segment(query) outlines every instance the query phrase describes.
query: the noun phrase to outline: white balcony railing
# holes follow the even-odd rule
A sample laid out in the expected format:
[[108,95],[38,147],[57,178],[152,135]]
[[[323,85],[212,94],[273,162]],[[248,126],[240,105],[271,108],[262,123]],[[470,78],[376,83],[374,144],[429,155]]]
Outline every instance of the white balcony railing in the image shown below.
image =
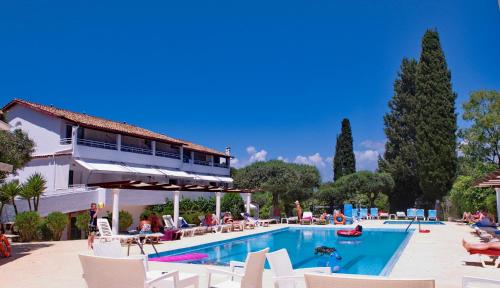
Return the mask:
[[142,154],[151,155],[153,154],[151,149],[136,147],[124,145],[121,145],[121,151],[129,152],[134,153]]
[[63,145],[71,144],[72,142],[72,138],[61,138],[60,140],[60,144]]
[[226,163],[214,163],[213,166],[216,167],[224,168],[228,168],[228,164]]
[[175,152],[171,152],[165,151],[156,150],[155,153],[156,156],[163,157],[171,158],[176,159],[180,159],[180,154]]
[[86,139],[77,139],[77,144],[92,147],[106,149],[113,150],[117,150],[117,145],[118,144],[105,142],[92,140]]
[[211,166],[211,162],[210,161],[200,160],[194,160],[194,164],[207,166]]

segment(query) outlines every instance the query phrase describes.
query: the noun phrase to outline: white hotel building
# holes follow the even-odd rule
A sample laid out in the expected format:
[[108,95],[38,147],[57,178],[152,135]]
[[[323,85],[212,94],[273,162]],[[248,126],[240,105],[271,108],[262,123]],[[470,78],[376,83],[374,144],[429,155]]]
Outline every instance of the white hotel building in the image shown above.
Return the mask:
[[[118,199],[118,189],[109,189],[99,183],[118,183],[125,181],[141,181],[141,185],[148,183],[183,188],[193,186],[218,189],[216,193],[218,214],[220,214],[220,194],[233,186],[230,174],[230,151],[221,152],[196,144],[157,133],[131,125],[73,112],[53,107],[16,99],[4,106],[2,110],[11,129],[21,129],[34,141],[36,146],[32,159],[25,168],[10,177],[23,182],[35,172],[41,173],[47,181],[47,188],[40,202],[39,213],[44,216],[53,211],[60,211],[67,214],[73,223],[75,215],[87,210],[92,202],[105,204],[104,212],[119,209],[112,204],[119,202],[119,208],[129,211],[137,222],[140,214],[147,205],[163,203],[167,197],[174,199],[174,204],[181,197],[197,197],[215,193],[153,190],[120,189]],[[72,223],[65,236],[72,238],[79,234]],[[4,209],[3,221],[12,220],[12,209]],[[27,210],[26,200],[18,199],[17,204],[20,210]],[[178,216],[178,206],[174,216],[176,221]],[[250,193],[245,199],[250,203]]]

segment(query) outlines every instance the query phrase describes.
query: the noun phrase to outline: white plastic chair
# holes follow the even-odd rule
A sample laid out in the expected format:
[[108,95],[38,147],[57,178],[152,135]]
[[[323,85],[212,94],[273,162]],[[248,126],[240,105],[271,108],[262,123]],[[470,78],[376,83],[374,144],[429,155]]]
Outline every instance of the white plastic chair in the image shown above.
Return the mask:
[[462,282],[462,288],[499,288],[500,286],[500,280],[487,279],[483,278],[472,277],[464,276]]
[[172,287],[176,288],[178,281],[178,271],[174,270],[169,272],[155,271],[146,271],[144,266],[142,257],[115,258],[103,257],[89,255],[79,254],[79,256],[83,271],[83,276],[88,288],[138,288],[143,287],[145,288],[160,287],[161,281],[172,278]]
[[398,211],[397,213],[396,211],[396,219],[403,218],[407,219],[407,217],[406,213],[402,211]]
[[312,212],[303,212],[302,218],[300,224],[304,224],[304,222],[308,222],[309,224],[313,224],[314,222],[314,220]]
[[[142,259],[144,267],[146,272],[149,272],[148,257],[147,255],[143,255],[125,256],[122,249],[120,242],[115,240],[116,241],[99,241],[94,243],[93,247],[94,255],[99,257],[120,258],[127,258]],[[171,286],[175,283],[170,279],[166,279],[165,281],[170,284],[171,287],[179,287],[179,288],[192,286],[196,288],[199,284],[199,276],[196,274],[179,272],[177,278],[177,286]]]
[[331,267],[317,267],[311,268],[293,269],[293,267],[286,249],[281,249],[274,252],[268,253],[267,252],[266,257],[270,265],[273,275],[274,287],[279,288],[296,287],[296,281],[304,281],[304,273],[316,273],[331,274]]
[[[174,224],[174,222],[171,215],[163,215],[162,217],[165,223],[165,227],[168,229],[180,229],[181,235],[181,237],[185,237],[194,236],[195,232],[195,229],[191,228],[177,228]],[[181,217],[179,217],[179,220],[183,218]]]
[[358,288],[362,287],[377,288],[435,288],[435,280],[427,279],[393,279],[384,277],[370,276],[361,276],[342,274],[344,275],[336,275],[334,274],[330,275],[308,274],[304,275],[307,288],[330,288],[334,287],[349,288]]
[[[216,268],[207,268],[208,276],[208,287],[219,288],[262,288],[262,280],[265,262],[266,258],[265,254],[269,251],[269,247],[260,251],[248,253],[247,257],[245,262],[233,261],[230,262],[230,271]],[[212,278],[212,274],[220,274],[232,277],[228,280],[217,284],[211,284]],[[243,269],[243,273],[235,272],[236,268]],[[240,281],[235,281],[235,277]]]

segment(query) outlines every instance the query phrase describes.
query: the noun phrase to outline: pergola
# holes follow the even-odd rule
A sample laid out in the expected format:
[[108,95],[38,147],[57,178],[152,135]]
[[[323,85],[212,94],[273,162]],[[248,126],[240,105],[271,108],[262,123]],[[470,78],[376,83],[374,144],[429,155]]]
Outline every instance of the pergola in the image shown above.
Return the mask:
[[111,189],[113,193],[112,228],[114,233],[118,233],[119,213],[119,195],[121,190],[136,190],[167,191],[171,191],[173,194],[174,210],[174,225],[177,226],[179,215],[179,202],[181,193],[198,192],[208,192],[215,193],[216,199],[216,215],[219,220],[221,216],[221,197],[222,193],[236,193],[245,194],[246,212],[250,214],[251,194],[258,191],[254,189],[238,189],[228,188],[221,186],[199,185],[195,184],[185,185],[175,185],[167,183],[135,181],[116,181],[114,182],[106,182],[87,184],[90,187],[97,187],[107,189]]
[[497,170],[488,174],[483,178],[475,182],[475,186],[478,187],[490,187],[494,188],[496,192],[497,212],[497,221],[500,221],[500,173],[500,169],[497,169]]

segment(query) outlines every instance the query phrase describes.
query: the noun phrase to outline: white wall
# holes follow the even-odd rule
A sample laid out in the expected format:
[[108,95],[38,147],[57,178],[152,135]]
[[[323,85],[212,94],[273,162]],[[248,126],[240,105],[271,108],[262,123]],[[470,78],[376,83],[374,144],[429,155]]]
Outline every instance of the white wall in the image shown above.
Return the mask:
[[27,179],[29,177],[35,173],[41,173],[47,182],[46,187],[46,193],[49,194],[61,189],[68,189],[68,180],[71,156],[67,155],[68,156],[61,156],[42,158],[36,158],[30,161],[24,168],[17,171],[16,175],[10,175],[7,180],[17,179],[20,183],[24,183]]
[[36,143],[35,151],[35,155],[39,155],[52,154],[57,151],[68,149],[72,146],[68,145],[59,145],[61,132],[65,123],[62,119],[56,118],[34,110],[21,105],[15,105],[8,111],[7,115],[8,123],[13,128],[19,128],[28,134],[28,136]]

